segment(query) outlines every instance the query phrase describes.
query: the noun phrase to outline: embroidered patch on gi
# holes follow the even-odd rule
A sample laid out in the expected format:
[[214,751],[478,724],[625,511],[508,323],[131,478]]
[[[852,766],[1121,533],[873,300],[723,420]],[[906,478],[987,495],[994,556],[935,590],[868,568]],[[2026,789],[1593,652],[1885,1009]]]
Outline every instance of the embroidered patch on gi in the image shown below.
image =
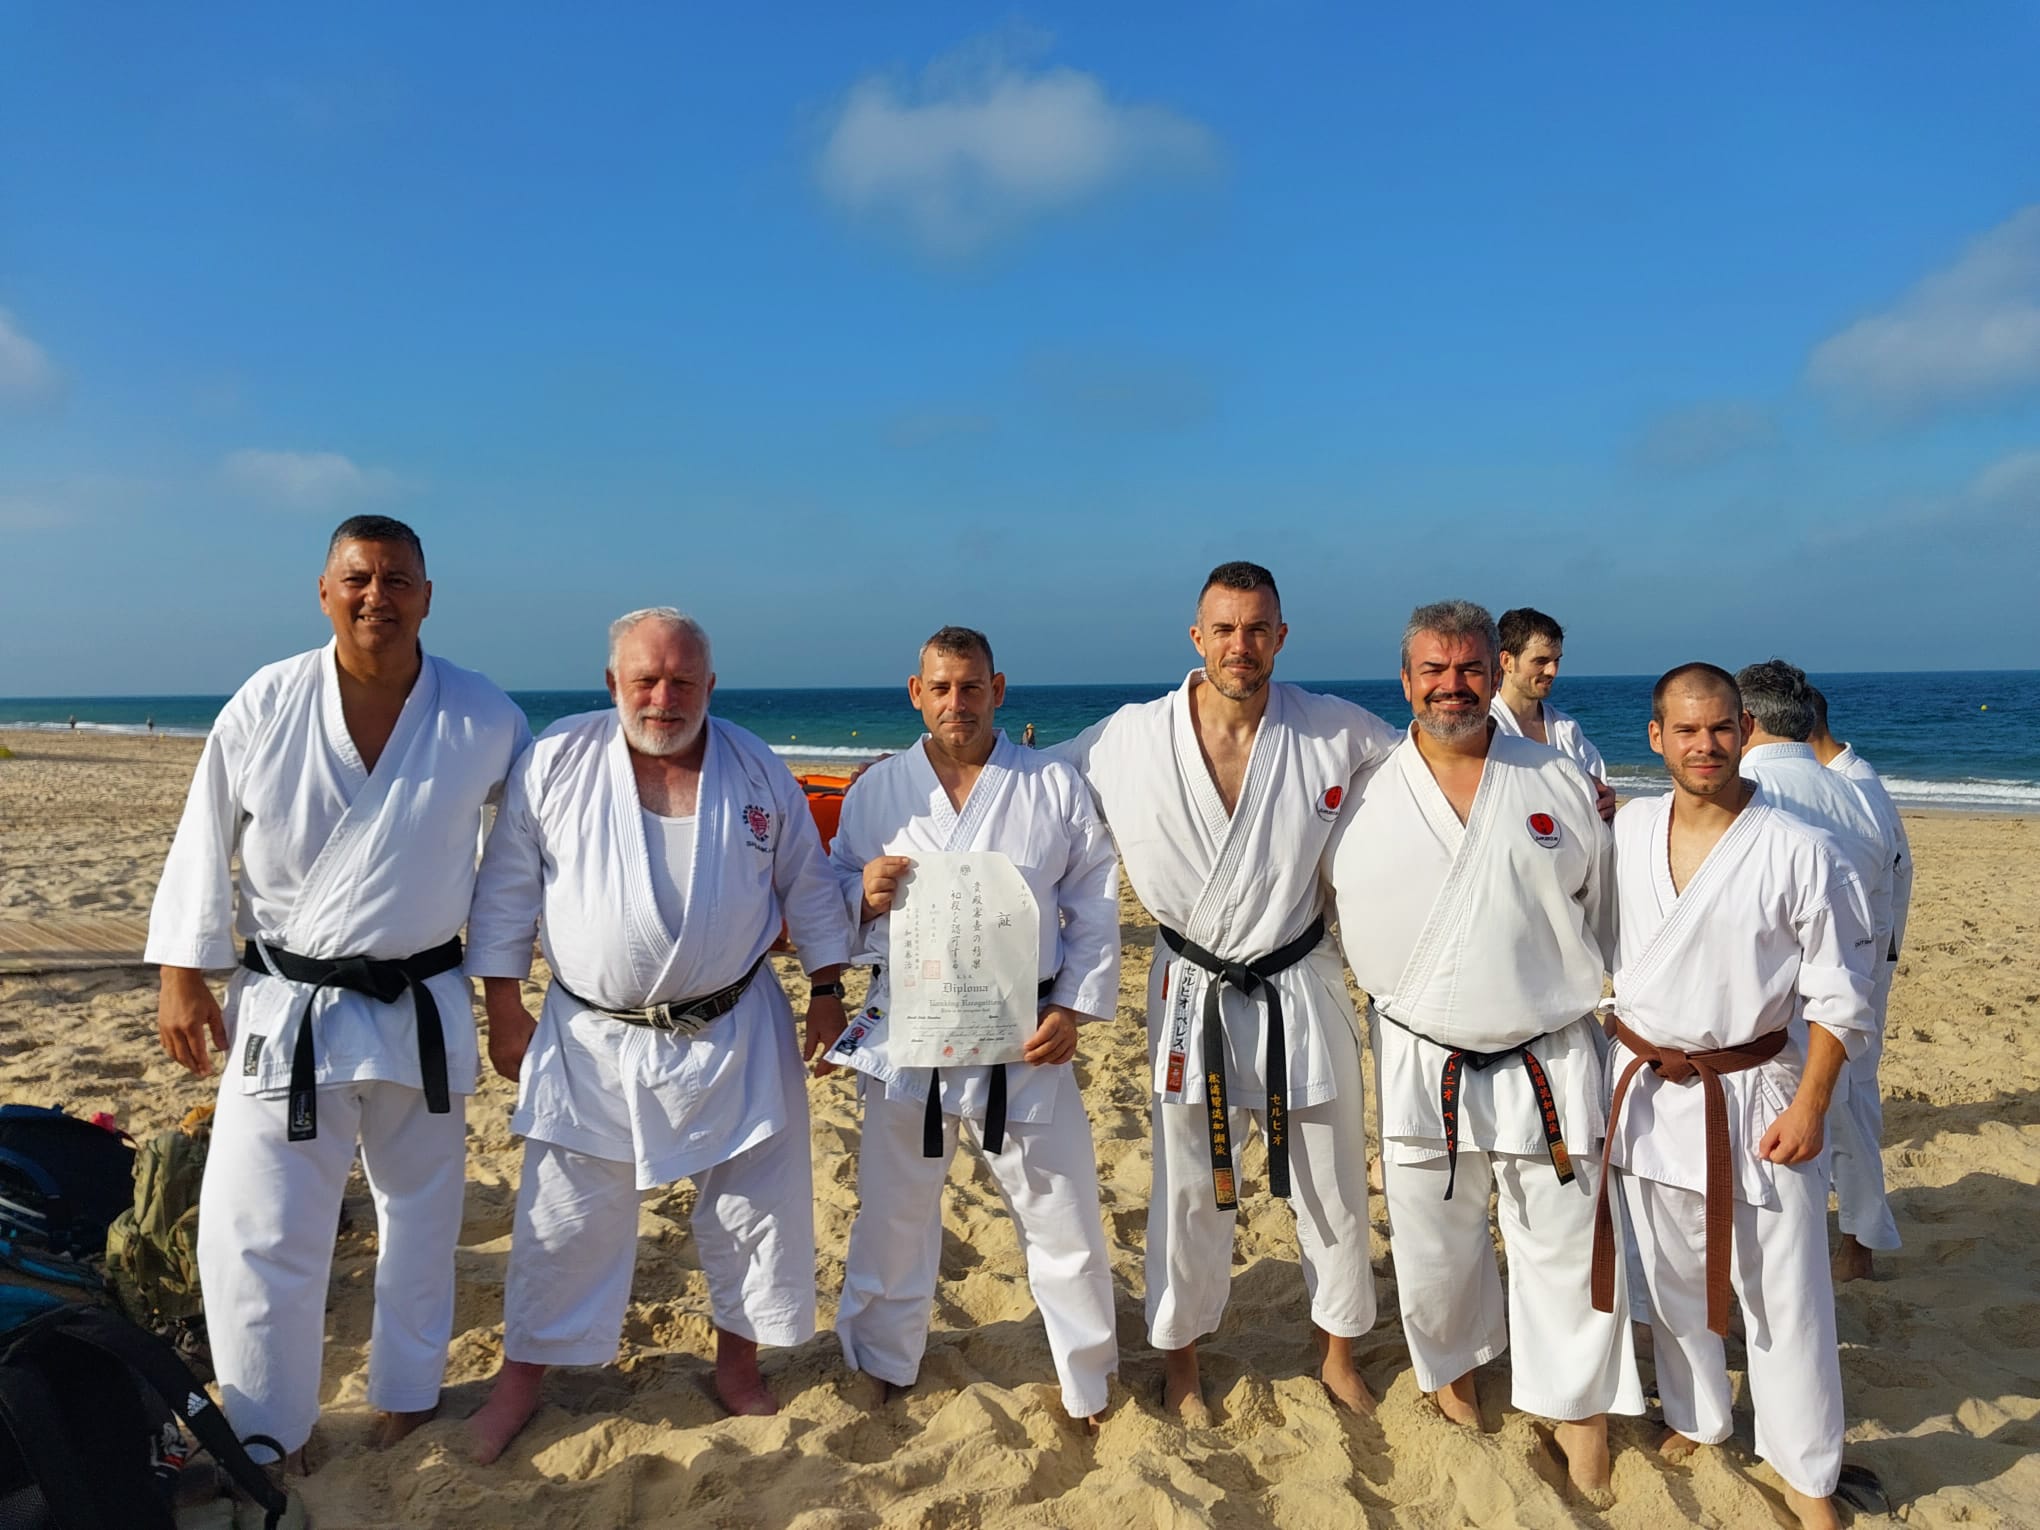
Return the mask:
[[1527,825],[1534,841],[1541,846],[1547,848],[1554,848],[1561,842],[1561,835],[1558,824],[1552,816],[1544,813],[1534,813],[1527,818]]
[[1325,789],[1318,798],[1315,810],[1318,817],[1323,821],[1331,822],[1336,820],[1344,796],[1343,787],[1335,785]]
[[770,816],[764,808],[750,803],[743,811],[743,819],[755,841],[761,845],[766,844],[770,831]]
[[833,1056],[847,1057],[854,1053],[881,1017],[881,1012],[875,1007],[864,1010],[847,1028],[830,1051]]
[[248,1037],[244,1052],[242,1071],[244,1077],[252,1077],[258,1073],[260,1057],[265,1037],[258,1033],[251,1033]]

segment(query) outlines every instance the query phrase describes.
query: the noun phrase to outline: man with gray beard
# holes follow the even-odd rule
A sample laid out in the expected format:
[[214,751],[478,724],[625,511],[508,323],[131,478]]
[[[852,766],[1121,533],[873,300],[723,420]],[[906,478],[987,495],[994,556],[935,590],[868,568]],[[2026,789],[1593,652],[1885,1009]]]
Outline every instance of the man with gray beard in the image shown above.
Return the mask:
[[[1476,1369],[1511,1347],[1514,1406],[1556,1421],[1555,1440],[1578,1494],[1598,1508],[1611,1504],[1607,1413],[1641,1413],[1643,1402],[1620,1288],[1611,1312],[1593,1310],[1588,1288],[1605,1119],[1594,1013],[1615,939],[1610,833],[1598,815],[1594,779],[1556,749],[1510,733],[1491,716],[1499,638],[1487,610],[1463,600],[1418,607],[1403,634],[1400,678],[1414,718],[1399,747],[1356,775],[1326,861],[1349,965],[1370,999],[1384,1176],[1403,1324],[1418,1382],[1451,1421],[1480,1429]],[[1490,1230],[1490,1193],[1508,1249],[1506,1300]]]
[[[492,1065],[521,1086],[512,1129],[527,1138],[505,1294],[504,1366],[490,1398],[470,1424],[475,1459],[493,1461],[534,1413],[547,1366],[603,1364],[614,1357],[631,1289],[640,1192],[689,1175],[699,1191],[692,1223],[717,1336],[716,1393],[734,1414],[776,1412],[757,1369],[758,1344],[797,1345],[815,1331],[815,1253],[806,1089],[788,1001],[765,957],[785,920],[813,982],[805,1045],[810,1060],[844,1030],[839,972],[849,953],[849,920],[798,782],[760,739],[707,714],[715,682],[706,632],[673,608],[632,611],[611,626],[607,683],[615,709],[561,719],[517,761],[477,879],[469,926],[470,971],[484,979]],[[520,991],[540,932],[553,979],[539,1019],[527,1012]]]

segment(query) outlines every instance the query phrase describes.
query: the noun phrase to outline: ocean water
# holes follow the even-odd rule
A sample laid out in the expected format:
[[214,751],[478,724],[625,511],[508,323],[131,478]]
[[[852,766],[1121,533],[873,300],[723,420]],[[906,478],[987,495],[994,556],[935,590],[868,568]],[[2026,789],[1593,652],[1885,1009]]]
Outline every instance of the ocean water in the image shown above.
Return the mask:
[[[1876,766],[1897,798],[1907,804],[2040,812],[2040,670],[1815,675],[1830,701],[1832,727]],[[856,760],[903,747],[919,737],[921,721],[900,686],[882,688],[717,690],[715,713],[760,735],[783,755],[804,760]],[[1660,791],[1666,781],[1646,737],[1652,676],[1561,676],[1551,700],[1577,717],[1608,762],[1613,783],[1624,793]],[[140,733],[150,719],[162,733],[203,736],[226,698],[219,696],[0,698],[0,728],[65,729],[74,717],[80,730]],[[999,720],[1015,738],[1030,720],[1043,744],[1066,738],[1124,703],[1152,699],[1181,682],[1175,677],[1144,685],[1011,686]],[[1299,682],[1355,701],[1394,723],[1409,717],[1398,680]],[[537,731],[562,716],[609,705],[601,691],[524,691],[512,693]]]

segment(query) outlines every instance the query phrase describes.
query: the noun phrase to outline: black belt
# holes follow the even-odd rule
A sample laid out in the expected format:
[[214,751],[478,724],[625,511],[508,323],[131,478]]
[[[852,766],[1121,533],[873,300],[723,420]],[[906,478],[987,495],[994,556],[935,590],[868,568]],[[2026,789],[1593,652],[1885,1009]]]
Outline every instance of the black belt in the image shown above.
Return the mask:
[[576,994],[555,975],[552,984],[582,1008],[626,1023],[663,1032],[692,1036],[737,1006],[767,958],[761,953],[750,969],[739,979],[722,989],[704,996],[634,1008],[611,1008],[595,1004]]
[[[1008,1098],[1007,1064],[989,1065],[986,1113],[983,1141],[986,1152],[1002,1151]],[[930,1080],[923,1121],[923,1157],[942,1158],[944,1136],[940,1098],[940,1068],[930,1068]],[[1037,999],[1047,999],[1057,978],[1053,975],[1037,984]],[[883,964],[873,966],[871,981],[875,984],[883,974]]]
[[1241,963],[1224,960],[1166,926],[1160,926],[1161,937],[1172,953],[1185,958],[1211,975],[1205,993],[1202,1042],[1211,1162],[1217,1209],[1224,1211],[1237,1207],[1235,1172],[1230,1143],[1220,990],[1229,985],[1249,995],[1264,994],[1267,1014],[1265,1065],[1267,1099],[1264,1123],[1268,1146],[1270,1191],[1279,1198],[1290,1196],[1286,1109],[1288,1076],[1283,1013],[1278,989],[1268,979],[1308,957],[1323,938],[1325,926],[1321,915],[1297,938],[1256,961]]
[[1449,1175],[1443,1199],[1452,1199],[1456,1178],[1461,1075],[1464,1065],[1481,1072],[1512,1057],[1521,1057],[1537,1099],[1542,1129],[1559,1184],[1571,1183],[1575,1178],[1555,1098],[1545,1068],[1529,1049],[1534,1037],[1512,1047],[1492,1052],[1481,1052],[1436,1041],[1377,1008],[1374,1013],[1409,1034],[1444,1049],[1447,1053],[1441,1074],[1440,1102]]
[[245,945],[241,966],[258,973],[270,974],[313,987],[299,1018],[291,1066],[287,1133],[289,1142],[312,1140],[316,1135],[315,1053],[309,1009],[318,989],[341,988],[389,1004],[409,991],[414,1001],[422,1087],[430,1113],[449,1113],[450,1098],[444,1037],[436,1002],[423,980],[460,967],[463,947],[457,936],[440,945],[399,960],[352,957],[336,959],[311,958],[251,939]]

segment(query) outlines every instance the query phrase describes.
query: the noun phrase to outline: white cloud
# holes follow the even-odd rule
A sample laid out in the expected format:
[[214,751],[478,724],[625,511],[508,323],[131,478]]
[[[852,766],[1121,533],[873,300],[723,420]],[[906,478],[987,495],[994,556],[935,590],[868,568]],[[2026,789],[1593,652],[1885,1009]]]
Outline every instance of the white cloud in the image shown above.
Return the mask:
[[1040,217],[1082,205],[1116,186],[1147,177],[1202,174],[1217,162],[1215,140],[1204,126],[1161,105],[1114,102],[1098,77],[1068,68],[1031,69],[994,44],[937,62],[914,84],[872,75],[856,83],[836,116],[816,163],[817,180],[826,196],[851,215],[901,227],[925,249],[940,256],[966,255]]
[[1840,397],[1892,415],[1917,417],[1952,404],[2040,387],[2040,203],[2025,208],[1975,241],[1952,265],[1923,279],[1889,310],[1865,317],[1815,347],[1808,364],[1808,380]]
[[310,511],[330,510],[391,495],[401,486],[395,475],[383,469],[364,469],[343,454],[334,452],[307,452],[246,448],[229,453],[221,462],[220,473],[228,483],[249,496],[283,509]]
[[32,401],[46,397],[58,391],[60,384],[59,374],[42,347],[20,329],[9,311],[0,308],[0,401]]
[[2040,449],[2013,454],[1992,465],[1979,474],[1972,486],[1971,497],[1983,504],[2015,512],[2040,513]]
[[66,510],[45,500],[15,495],[0,495],[0,530],[21,533],[53,529],[71,523],[76,517]]
[[1677,470],[1698,469],[1775,443],[1778,429],[1770,414],[1755,404],[1732,399],[1693,404],[1668,410],[1648,423],[1636,445],[1636,458],[1647,466]]

